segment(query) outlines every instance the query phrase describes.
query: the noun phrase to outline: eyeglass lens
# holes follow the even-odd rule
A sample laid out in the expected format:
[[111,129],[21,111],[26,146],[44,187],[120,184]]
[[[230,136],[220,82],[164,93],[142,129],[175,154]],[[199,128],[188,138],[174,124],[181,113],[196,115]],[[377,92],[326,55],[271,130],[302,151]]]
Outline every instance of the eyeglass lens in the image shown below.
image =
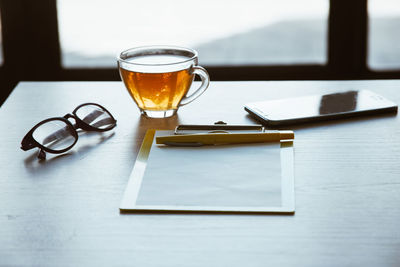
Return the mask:
[[100,129],[104,129],[110,127],[110,126],[115,124],[115,121],[110,115],[107,111],[98,106],[94,105],[85,105],[76,110],[76,116],[84,122],[89,125],[96,128]]
[[37,142],[46,147],[53,150],[58,151],[65,149],[73,145],[76,140],[76,138],[72,131],[74,131],[68,124],[60,120],[52,120],[41,125],[37,128],[35,130],[32,134],[33,137]]

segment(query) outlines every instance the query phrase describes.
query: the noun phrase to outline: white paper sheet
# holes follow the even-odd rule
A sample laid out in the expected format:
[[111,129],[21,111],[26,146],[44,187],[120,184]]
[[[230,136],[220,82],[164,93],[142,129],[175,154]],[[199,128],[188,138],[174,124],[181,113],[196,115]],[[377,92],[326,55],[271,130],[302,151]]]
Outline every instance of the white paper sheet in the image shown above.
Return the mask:
[[[158,145],[153,143],[147,163],[136,205],[170,206],[249,207],[281,206],[282,196],[280,150],[280,143],[266,143],[193,147],[177,147]],[[157,131],[158,136],[165,133]]]

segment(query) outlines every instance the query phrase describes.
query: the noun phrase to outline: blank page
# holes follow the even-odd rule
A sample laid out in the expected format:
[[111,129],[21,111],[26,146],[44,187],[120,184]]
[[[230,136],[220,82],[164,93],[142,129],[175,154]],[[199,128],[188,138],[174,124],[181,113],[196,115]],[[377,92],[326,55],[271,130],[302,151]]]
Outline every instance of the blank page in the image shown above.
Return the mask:
[[[246,207],[262,207],[281,206],[281,183],[280,142],[232,145],[225,145],[194,147],[178,147],[158,145],[154,142],[151,149],[136,204],[141,205],[171,206]],[[156,132],[156,135],[167,134],[162,132]]]

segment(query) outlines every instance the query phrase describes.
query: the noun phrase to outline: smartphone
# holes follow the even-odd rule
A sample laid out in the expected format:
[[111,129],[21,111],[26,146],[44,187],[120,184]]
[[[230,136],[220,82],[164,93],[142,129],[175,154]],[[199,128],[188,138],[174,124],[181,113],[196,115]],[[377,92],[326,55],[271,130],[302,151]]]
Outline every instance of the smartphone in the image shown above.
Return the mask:
[[313,95],[301,97],[282,99],[268,101],[248,103],[243,108],[258,120],[267,125],[284,125],[331,119],[335,119],[360,115],[364,115],[388,112],[396,113],[398,108],[396,104],[373,92],[366,90],[353,90],[349,91],[320,95]]

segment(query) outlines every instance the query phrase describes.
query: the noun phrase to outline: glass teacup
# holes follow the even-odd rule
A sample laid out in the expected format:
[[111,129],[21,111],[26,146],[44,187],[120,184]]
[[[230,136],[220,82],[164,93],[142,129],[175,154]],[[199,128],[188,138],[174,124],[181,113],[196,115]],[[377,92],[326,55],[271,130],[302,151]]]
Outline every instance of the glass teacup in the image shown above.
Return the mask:
[[[162,118],[169,117],[175,114],[180,106],[186,105],[194,100],[198,97],[208,88],[210,80],[208,73],[204,68],[198,65],[198,55],[196,51],[188,48],[169,46],[148,46],[129,49],[121,53],[118,58],[118,63],[120,75],[128,91],[139,108],[142,114],[148,117],[155,118]],[[199,75],[202,81],[200,87],[188,96],[186,95],[191,87],[195,74]]]

